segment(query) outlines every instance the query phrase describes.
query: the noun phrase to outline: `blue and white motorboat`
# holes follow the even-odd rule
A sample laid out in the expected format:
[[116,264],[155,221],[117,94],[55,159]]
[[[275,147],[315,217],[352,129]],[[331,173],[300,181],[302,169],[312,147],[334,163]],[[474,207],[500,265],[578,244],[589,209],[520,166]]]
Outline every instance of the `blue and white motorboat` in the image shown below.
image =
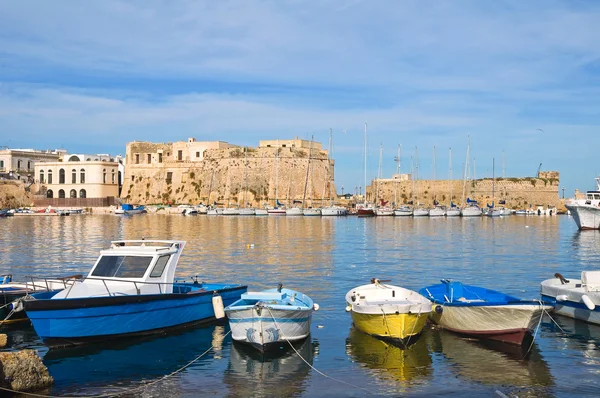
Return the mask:
[[291,343],[302,340],[309,336],[312,316],[312,312],[320,307],[309,297],[302,293],[289,289],[283,289],[280,283],[279,288],[256,292],[249,292],[242,294],[241,299],[226,307],[225,312],[229,320],[233,340],[249,344],[261,351],[281,345],[286,342]]
[[568,280],[558,273],[555,274],[555,278],[546,280],[541,283],[541,291],[542,299],[554,305],[554,311],[558,314],[580,320],[595,324],[600,324],[600,271],[581,271],[581,279],[574,279]]
[[112,241],[110,248],[102,250],[98,259],[87,276],[83,280],[75,282],[62,291],[32,294],[29,299],[23,301],[24,309],[36,332],[47,346],[68,345],[125,336],[160,333],[169,328],[183,327],[224,317],[223,307],[238,300],[248,287],[237,284],[210,284],[202,282],[176,282],[174,277],[179,258],[187,242],[180,241],[137,240]]
[[475,286],[465,285],[460,282],[445,279],[439,284],[426,287],[419,290],[420,294],[430,299],[434,304],[434,310],[430,314],[430,319],[441,327],[454,332],[479,338],[493,340],[517,345],[521,345],[527,335],[531,335],[539,324],[543,312],[552,310],[552,306],[544,304],[539,300],[523,300],[497,291]]
[[120,209],[116,209],[114,210],[114,214],[123,214],[130,215],[146,213],[146,208],[142,205],[137,206],[129,204],[122,204]]

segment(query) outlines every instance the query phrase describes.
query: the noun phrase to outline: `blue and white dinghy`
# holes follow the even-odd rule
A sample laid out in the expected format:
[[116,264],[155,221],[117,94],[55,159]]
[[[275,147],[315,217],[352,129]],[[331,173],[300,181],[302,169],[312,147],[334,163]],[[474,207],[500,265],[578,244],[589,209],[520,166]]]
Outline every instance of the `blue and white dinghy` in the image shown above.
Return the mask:
[[311,298],[304,294],[290,289],[284,289],[280,283],[277,289],[271,289],[259,292],[249,292],[242,294],[241,299],[225,308],[225,312],[229,320],[233,340],[249,344],[261,351],[278,346],[285,342],[293,342],[302,340],[309,336],[313,309],[317,311],[319,307]]
[[98,259],[86,278],[59,292],[49,292],[34,294],[22,302],[36,332],[47,346],[68,345],[117,337],[159,333],[170,328],[187,326],[202,322],[208,322],[224,317],[223,306],[235,302],[248,287],[237,284],[218,284],[173,282],[178,261],[186,242],[180,241],[138,240],[112,241],[110,249],[102,250]]
[[555,273],[555,278],[546,280],[541,283],[541,291],[542,299],[554,305],[554,311],[561,315],[581,320],[595,324],[600,324],[600,271],[581,271],[581,279],[575,279],[567,280],[559,273]]

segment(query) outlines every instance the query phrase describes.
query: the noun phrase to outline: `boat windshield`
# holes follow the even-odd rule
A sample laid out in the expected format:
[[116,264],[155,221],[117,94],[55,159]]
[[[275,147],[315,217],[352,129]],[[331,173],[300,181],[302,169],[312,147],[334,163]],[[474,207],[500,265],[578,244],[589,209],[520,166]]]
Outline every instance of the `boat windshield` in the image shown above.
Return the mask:
[[111,278],[142,278],[152,261],[153,257],[151,256],[102,256],[92,273],[92,276],[106,277]]

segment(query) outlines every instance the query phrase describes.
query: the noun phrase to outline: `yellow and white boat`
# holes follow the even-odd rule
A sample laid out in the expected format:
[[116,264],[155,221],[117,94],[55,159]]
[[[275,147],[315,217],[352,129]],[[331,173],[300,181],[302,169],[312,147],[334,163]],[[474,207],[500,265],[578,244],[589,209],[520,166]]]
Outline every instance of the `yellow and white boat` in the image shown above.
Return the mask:
[[353,322],[356,328],[368,334],[379,337],[407,342],[412,337],[420,334],[432,309],[431,301],[414,291],[396,286],[384,284],[379,279],[373,279],[371,284],[360,286],[349,291],[346,295],[347,311],[351,313]]

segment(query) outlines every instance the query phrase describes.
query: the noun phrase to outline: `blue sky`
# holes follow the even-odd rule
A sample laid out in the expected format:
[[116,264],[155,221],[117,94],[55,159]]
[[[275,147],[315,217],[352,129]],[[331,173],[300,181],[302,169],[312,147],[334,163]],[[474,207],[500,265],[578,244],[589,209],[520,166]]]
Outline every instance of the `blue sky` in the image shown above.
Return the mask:
[[468,134],[471,138],[471,154],[476,160],[476,177],[492,176],[492,159],[496,158],[496,174],[508,176],[533,176],[541,162],[543,170],[559,170],[566,197],[576,189],[591,189],[600,170],[598,162],[600,105],[600,3],[585,1],[408,1],[181,1],[0,1],[0,147],[65,148],[71,152],[124,153],[126,142],[137,140],[168,142],[195,137],[199,140],[222,140],[241,145],[257,145],[260,139],[311,137],[326,144],[332,127],[338,191],[350,192],[363,183],[362,155],[364,122],[368,123],[368,178],[377,176],[380,144],[383,145],[383,176],[389,176],[397,169],[393,159],[399,143],[402,147],[402,171],[409,171],[410,158],[419,147],[420,178],[433,177],[433,149],[436,145],[436,176],[447,177],[449,152],[452,146],[454,178],[462,176]]

